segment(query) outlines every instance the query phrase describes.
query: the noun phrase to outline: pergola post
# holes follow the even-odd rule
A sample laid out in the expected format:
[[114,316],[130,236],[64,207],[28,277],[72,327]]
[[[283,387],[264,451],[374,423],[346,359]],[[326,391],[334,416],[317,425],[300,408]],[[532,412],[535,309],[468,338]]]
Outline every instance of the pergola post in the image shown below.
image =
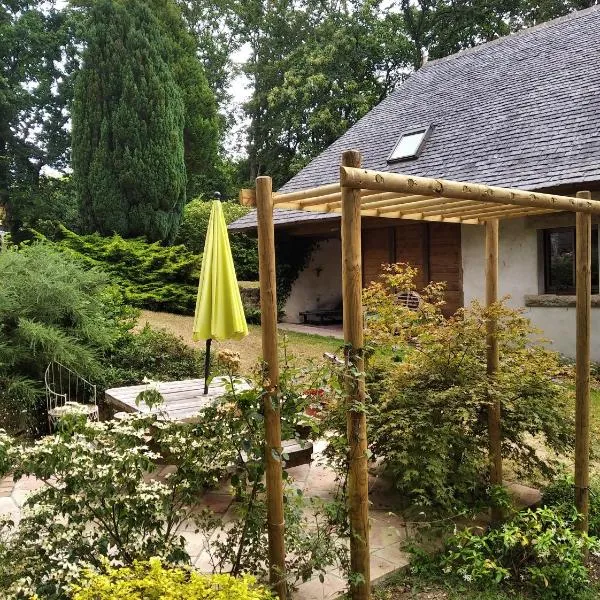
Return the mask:
[[[591,316],[591,215],[579,211],[576,215],[576,423],[575,456],[575,501],[576,507],[581,516],[577,524],[578,529],[583,532],[588,532],[589,500],[589,464],[590,442],[590,352]],[[591,199],[591,192],[577,192],[577,198]]]
[[279,403],[277,397],[279,377],[275,256],[272,181],[270,177],[261,176],[256,179],[256,199],[258,235],[262,348],[263,356],[266,366],[266,388],[263,403],[264,410],[267,510],[270,583],[281,600],[285,600],[287,596],[285,572],[284,523],[284,513],[281,451],[281,429]]
[[[498,266],[499,244],[499,219],[492,219],[485,222],[486,284],[486,308],[491,306],[498,301]],[[493,398],[488,408],[488,429],[490,472],[490,484],[497,486],[502,485],[503,474],[502,469],[501,409],[500,398]],[[499,363],[499,353],[497,335],[497,318],[488,318],[486,325],[487,373],[489,380],[493,379],[498,369]],[[497,522],[503,516],[498,508],[492,508],[492,521]]]
[[[365,393],[363,344],[362,273],[361,254],[361,190],[342,186],[341,191],[342,212],[341,223],[342,254],[343,314],[344,337],[346,348],[346,361],[355,372],[348,371],[346,379],[347,391],[347,433],[349,448],[349,475],[348,479],[351,571],[361,575],[363,580],[350,588],[352,600],[368,600],[370,596],[370,565],[368,497],[368,469],[366,416],[364,411]],[[360,167],[361,156],[358,151],[350,150],[342,153],[342,166]]]

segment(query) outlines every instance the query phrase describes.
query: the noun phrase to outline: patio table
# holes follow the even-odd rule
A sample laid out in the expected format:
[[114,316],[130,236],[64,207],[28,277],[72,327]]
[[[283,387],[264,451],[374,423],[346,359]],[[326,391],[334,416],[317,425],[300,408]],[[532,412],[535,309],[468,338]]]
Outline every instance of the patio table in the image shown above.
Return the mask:
[[[183,422],[192,422],[196,420],[200,411],[226,395],[229,377],[215,377],[210,382],[208,394],[204,395],[204,379],[192,379],[168,382],[155,382],[139,385],[108,389],[105,393],[105,401],[117,410],[129,413],[161,413],[171,420]],[[145,402],[136,403],[136,399],[141,392],[146,391],[153,388],[157,389],[164,399],[163,403],[158,406],[149,407]],[[242,391],[250,389],[250,385],[246,381],[237,379],[235,386],[235,390]]]
[[[160,413],[170,420],[189,423],[197,420],[202,409],[211,405],[226,394],[229,377],[215,377],[210,382],[208,394],[204,394],[204,379],[193,379],[169,382],[156,382],[139,385],[108,389],[105,393],[105,401],[120,412],[133,413]],[[287,454],[286,466],[291,467],[311,462],[313,446],[311,441],[300,442],[294,439],[282,441],[283,451]],[[139,394],[153,388],[157,389],[164,399],[163,403],[157,406],[150,407],[144,402],[136,403],[136,399]],[[236,391],[244,391],[250,389],[250,384],[242,379],[236,379],[235,387]]]

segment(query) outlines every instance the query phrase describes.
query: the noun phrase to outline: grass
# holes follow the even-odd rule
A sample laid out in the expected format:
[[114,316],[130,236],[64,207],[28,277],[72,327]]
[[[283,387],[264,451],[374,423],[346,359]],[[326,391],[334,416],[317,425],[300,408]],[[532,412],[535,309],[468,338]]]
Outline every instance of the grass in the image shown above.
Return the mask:
[[[321,359],[324,352],[336,352],[342,347],[343,341],[336,338],[290,331],[286,331],[290,352],[300,360],[313,359]],[[192,337],[192,331],[193,317],[189,316],[143,310],[140,316],[139,323],[142,327],[146,322],[156,328],[165,329],[183,338],[186,343],[193,347],[204,348],[204,342],[193,342]],[[214,351],[225,348],[239,352],[241,359],[241,368],[243,373],[248,373],[261,359],[261,339],[260,326],[249,325],[249,335],[240,341],[228,340],[221,342],[213,342]]]

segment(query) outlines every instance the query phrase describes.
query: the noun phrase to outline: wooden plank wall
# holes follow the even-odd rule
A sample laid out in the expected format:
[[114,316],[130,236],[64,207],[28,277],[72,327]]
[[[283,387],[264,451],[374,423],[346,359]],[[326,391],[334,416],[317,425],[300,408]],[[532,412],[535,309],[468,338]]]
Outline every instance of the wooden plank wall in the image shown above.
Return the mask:
[[430,271],[429,276],[431,281],[435,282],[442,281],[446,282],[446,298],[445,315],[453,314],[458,308],[462,307],[464,302],[463,295],[461,242],[461,226],[457,224],[430,223],[429,247],[430,251]]
[[389,228],[363,229],[362,237],[363,285],[367,285],[378,278],[381,272],[381,265],[389,263],[393,261],[393,247],[394,243],[393,236],[394,235],[393,228]]
[[417,289],[422,289],[428,281],[445,281],[447,286],[445,314],[450,315],[463,305],[461,240],[461,230],[459,224],[425,223],[409,223],[390,227],[375,228],[363,230],[363,281],[365,286],[378,277],[383,263],[396,262],[408,263],[418,269]]

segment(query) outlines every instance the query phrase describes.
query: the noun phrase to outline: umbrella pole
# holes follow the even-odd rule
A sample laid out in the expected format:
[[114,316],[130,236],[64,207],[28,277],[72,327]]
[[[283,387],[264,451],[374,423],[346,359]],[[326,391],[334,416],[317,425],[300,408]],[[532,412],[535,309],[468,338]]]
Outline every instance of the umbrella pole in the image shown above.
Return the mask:
[[204,395],[208,394],[209,381],[210,363],[210,351],[212,339],[210,338],[206,340],[205,356],[204,373]]

